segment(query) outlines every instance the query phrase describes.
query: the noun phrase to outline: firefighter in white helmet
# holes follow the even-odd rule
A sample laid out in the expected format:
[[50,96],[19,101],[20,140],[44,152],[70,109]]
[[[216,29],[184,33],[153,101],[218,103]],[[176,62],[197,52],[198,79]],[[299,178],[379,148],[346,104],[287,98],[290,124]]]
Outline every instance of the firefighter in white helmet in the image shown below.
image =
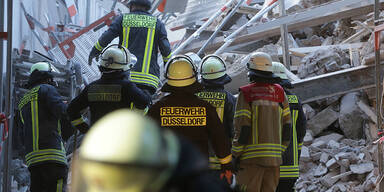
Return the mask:
[[170,129],[176,133],[185,137],[195,144],[206,157],[207,160],[209,156],[208,149],[208,143],[210,142],[217,157],[220,163],[221,171],[221,177],[231,185],[233,181],[231,160],[232,162],[232,156],[230,152],[230,141],[225,129],[218,116],[214,107],[207,102],[194,95],[202,90],[202,86],[197,80],[197,70],[192,60],[187,56],[179,55],[171,59],[167,65],[165,76],[167,80],[166,84],[162,87],[161,91],[171,93],[163,98],[149,108],[148,115],[151,117],[162,127]]
[[274,82],[279,78],[273,75],[272,60],[268,54],[261,52],[253,52],[250,56],[247,66],[249,73],[250,84],[240,87],[234,119],[234,136],[232,148],[232,152],[236,159],[238,183],[249,192],[274,192],[279,182],[279,168],[282,161],[282,154],[288,145],[290,140],[291,120],[290,112],[287,98],[282,87]]
[[[226,130],[228,138],[232,139],[233,127],[233,119],[235,107],[236,99],[233,95],[224,89],[224,86],[232,81],[231,77],[226,73],[226,67],[225,62],[220,56],[212,54],[204,57],[200,63],[200,67],[201,83],[204,87],[203,91],[199,92],[197,95],[202,99],[208,102],[215,107],[218,115]],[[220,170],[220,163],[214,153],[210,153],[210,168],[214,170]]]
[[299,98],[288,90],[289,89],[293,88],[293,87],[286,74],[287,70],[283,64],[278,62],[273,62],[273,73],[281,79],[279,83],[284,89],[287,96],[291,113],[292,121],[292,129],[290,143],[284,153],[283,158],[283,163],[280,167],[280,180],[276,192],[293,192],[295,183],[299,176],[299,163],[303,139],[305,135],[306,129],[306,118]]
[[107,191],[120,192],[144,192],[173,191],[177,192],[220,191],[220,189],[210,184],[211,178],[208,177],[206,173],[208,166],[201,153],[185,140],[179,138],[169,130],[161,129],[150,119],[135,112],[128,110],[122,109],[111,113],[100,119],[87,134],[80,148],[79,160],[74,165],[75,172],[72,179],[73,183],[71,187],[73,192],[103,192]]
[[73,132],[73,128],[63,126],[66,119],[66,110],[67,106],[63,101],[61,96],[56,89],[56,84],[53,79],[54,72],[58,72],[50,63],[44,62],[39,62],[32,65],[27,86],[28,91],[20,100],[18,107],[19,113],[17,113],[19,118],[21,127],[17,129],[23,137],[23,142],[25,149],[25,161],[31,176],[30,179],[31,183],[30,188],[30,192],[53,191],[61,191],[65,190],[68,170],[67,165],[66,151],[63,146],[63,141],[67,140]]
[[72,125],[78,128],[83,133],[87,131],[89,127],[81,115],[81,111],[89,107],[91,114],[91,125],[103,116],[108,113],[121,108],[128,108],[132,109],[134,108],[143,110],[150,104],[151,100],[150,96],[135,86],[136,85],[129,80],[129,68],[136,63],[136,57],[130,53],[127,49],[119,45],[112,45],[105,48],[101,54],[101,59],[99,68],[102,74],[101,78],[87,85],[81,93],[77,97],[73,99],[68,108],[68,113],[72,121]]

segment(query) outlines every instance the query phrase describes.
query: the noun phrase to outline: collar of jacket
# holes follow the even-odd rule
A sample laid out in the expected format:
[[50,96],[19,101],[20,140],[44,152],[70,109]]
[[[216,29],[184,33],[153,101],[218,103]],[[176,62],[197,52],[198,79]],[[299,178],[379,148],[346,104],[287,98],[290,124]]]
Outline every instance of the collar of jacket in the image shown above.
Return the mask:
[[136,10],[129,13],[136,14],[142,14],[151,15],[149,12],[141,10]]
[[224,85],[230,83],[232,81],[231,77],[226,74],[224,76],[217,79],[203,79],[202,78],[201,83],[204,87],[213,88],[224,88]]
[[162,92],[177,93],[183,93],[194,94],[199,92],[203,90],[203,86],[198,82],[197,81],[191,85],[183,87],[176,87],[172,86],[167,83],[165,83],[163,87],[161,89]]
[[292,89],[293,87],[293,86],[289,80],[285,79],[280,79],[280,80],[279,84],[285,89]]
[[102,73],[101,79],[123,79],[128,77],[130,75],[126,72],[122,71],[115,71],[117,72],[106,73]]

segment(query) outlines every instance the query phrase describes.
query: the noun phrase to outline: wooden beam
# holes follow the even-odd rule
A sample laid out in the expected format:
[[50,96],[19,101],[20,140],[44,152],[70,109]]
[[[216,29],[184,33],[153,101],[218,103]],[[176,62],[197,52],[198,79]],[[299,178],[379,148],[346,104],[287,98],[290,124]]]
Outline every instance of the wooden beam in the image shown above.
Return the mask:
[[[365,43],[353,43],[349,44],[339,44],[335,45],[319,46],[306,47],[294,48],[290,48],[289,50],[293,52],[305,54],[313,52],[319,50],[323,49],[327,49],[338,48],[342,50],[357,49],[359,49],[363,47]],[[278,54],[281,55],[282,55],[282,52],[281,47],[278,51]]]
[[356,67],[339,71],[326,74],[293,82],[294,87],[291,91],[296,94],[297,94],[303,103],[307,103],[313,101],[351,92],[364,89],[375,87],[375,80],[374,76],[375,66],[373,65],[365,65]]
[[[264,23],[248,28],[248,34],[246,34],[236,38],[231,45],[232,46],[251,42],[249,41],[254,41],[280,35],[280,25],[284,24],[288,24],[288,31],[290,32],[309,27],[315,26],[334,21],[355,16],[364,15],[373,11],[373,6],[374,0],[342,0],[311,8],[299,13],[295,13]],[[197,51],[205,41],[202,38],[195,41],[185,48],[184,52]],[[218,37],[212,41],[211,45],[207,47],[206,51],[211,51],[219,48],[223,43],[223,37]],[[383,4],[384,0],[380,0],[381,4]]]

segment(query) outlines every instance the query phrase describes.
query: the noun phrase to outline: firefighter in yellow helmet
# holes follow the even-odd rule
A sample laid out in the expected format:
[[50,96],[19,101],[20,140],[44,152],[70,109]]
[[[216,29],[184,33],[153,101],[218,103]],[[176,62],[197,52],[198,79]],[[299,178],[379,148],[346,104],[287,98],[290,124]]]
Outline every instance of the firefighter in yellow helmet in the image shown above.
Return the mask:
[[143,110],[150,104],[151,100],[150,95],[145,93],[129,80],[129,68],[136,63],[136,57],[125,48],[117,44],[106,47],[101,54],[101,59],[99,69],[102,74],[101,78],[87,85],[79,95],[70,102],[68,109],[68,113],[72,121],[72,125],[84,133],[90,128],[82,117],[81,112],[88,107],[90,108],[91,118],[91,125],[106,114],[115,110],[123,108],[135,108]]
[[207,160],[209,156],[208,149],[208,143],[211,143],[214,151],[220,162],[222,174],[221,177],[226,180],[231,185],[233,181],[231,160],[232,162],[232,156],[230,152],[230,142],[226,131],[218,116],[214,107],[207,102],[197,97],[195,94],[202,90],[202,86],[197,80],[197,72],[192,60],[189,57],[180,55],[173,58],[168,62],[165,75],[167,81],[161,91],[171,93],[164,97],[156,103],[149,109],[148,114],[151,117],[162,127],[167,128],[173,131],[177,134],[185,137],[195,144],[206,157]]
[[[209,102],[213,106],[216,108],[217,113],[225,128],[228,135],[226,136],[232,140],[233,126],[233,119],[235,107],[236,99],[233,95],[224,89],[224,85],[230,83],[232,80],[230,76],[226,74],[226,67],[225,62],[220,56],[212,54],[204,57],[200,63],[200,67],[201,83],[204,87],[203,91],[199,92],[197,95],[202,99]],[[211,154],[209,160],[211,169],[215,170],[220,169],[220,163],[213,153]]]
[[273,62],[273,73],[281,79],[279,83],[284,89],[286,93],[288,100],[291,113],[292,121],[292,129],[290,143],[283,156],[283,163],[280,167],[280,180],[276,192],[293,192],[295,183],[299,176],[299,163],[301,151],[302,142],[305,135],[306,129],[306,119],[299,98],[288,90],[289,89],[293,88],[293,87],[286,74],[287,70],[283,64],[278,62]]
[[73,170],[77,171],[72,179],[73,184],[71,187],[73,192],[144,192],[173,191],[177,192],[218,191],[222,191],[217,186],[213,186],[209,183],[211,179],[206,175],[207,164],[200,152],[194,148],[191,144],[179,138],[169,130],[161,129],[151,120],[135,112],[123,109],[112,112],[98,121],[87,134],[80,148],[79,160]]
[[236,159],[236,164],[239,170],[237,176],[239,184],[246,188],[246,192],[274,192],[279,182],[279,168],[282,161],[282,154],[288,145],[290,140],[291,120],[289,107],[287,98],[283,88],[274,82],[280,78],[273,75],[272,60],[268,54],[261,52],[255,52],[250,55],[250,59],[247,65],[249,71],[248,75],[251,83],[240,88],[240,92],[237,100],[234,123],[234,136],[232,148],[232,152]]

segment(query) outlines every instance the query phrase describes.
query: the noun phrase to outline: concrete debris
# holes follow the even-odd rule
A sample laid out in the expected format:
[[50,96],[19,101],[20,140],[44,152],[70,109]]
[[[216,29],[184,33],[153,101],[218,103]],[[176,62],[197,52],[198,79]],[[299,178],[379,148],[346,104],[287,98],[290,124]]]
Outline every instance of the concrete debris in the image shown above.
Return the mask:
[[305,135],[303,139],[303,143],[304,145],[308,145],[312,144],[313,140],[312,132],[313,131],[307,130]]
[[339,120],[340,128],[343,132],[346,138],[358,139],[362,138],[363,134],[363,122],[365,118],[365,114],[358,105],[358,103],[362,102],[366,105],[368,105],[368,102],[366,96],[361,92],[354,92],[346,94],[341,100],[340,105],[340,113]]
[[307,122],[307,129],[311,130],[315,136],[317,135],[327,128],[334,122],[338,119],[339,115],[339,113],[334,110],[333,107],[334,106],[330,106],[328,107],[316,115],[311,119]]
[[308,120],[315,116],[316,115],[316,111],[309,105],[308,104],[304,104],[303,106],[303,110],[306,116],[307,121]]
[[[345,138],[341,135],[336,133],[330,133],[317,138],[316,138],[310,143],[308,142],[303,146],[305,158],[301,155],[300,164],[300,176],[295,185],[296,191],[327,191],[331,192],[342,191],[372,191],[376,186],[375,182],[377,181],[379,173],[378,170],[377,165],[372,157],[375,156],[377,146],[373,145],[362,140],[356,140]],[[311,133],[309,130],[307,136]]]

